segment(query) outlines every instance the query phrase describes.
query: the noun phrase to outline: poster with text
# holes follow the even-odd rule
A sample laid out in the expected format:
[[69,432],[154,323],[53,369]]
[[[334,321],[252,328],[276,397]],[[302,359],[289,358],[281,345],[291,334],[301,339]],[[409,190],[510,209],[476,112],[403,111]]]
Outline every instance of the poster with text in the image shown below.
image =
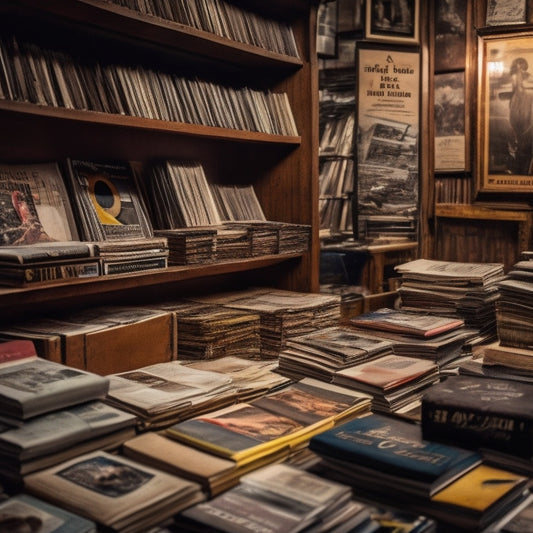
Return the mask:
[[372,47],[361,44],[357,50],[358,88],[357,137],[357,207],[356,211],[358,238],[374,243],[391,243],[417,240],[419,175],[419,125],[420,57],[418,51]]

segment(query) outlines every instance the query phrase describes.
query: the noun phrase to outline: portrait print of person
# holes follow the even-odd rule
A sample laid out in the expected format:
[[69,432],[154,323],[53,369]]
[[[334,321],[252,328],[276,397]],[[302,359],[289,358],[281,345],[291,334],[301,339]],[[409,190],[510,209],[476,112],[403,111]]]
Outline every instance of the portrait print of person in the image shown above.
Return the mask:
[[119,497],[137,490],[153,478],[153,474],[141,470],[104,456],[99,455],[75,464],[57,473],[61,477],[81,486],[109,497]]
[[493,74],[491,81],[491,91],[489,133],[489,173],[497,173],[521,175],[533,175],[533,54],[524,52],[511,54],[499,73]]

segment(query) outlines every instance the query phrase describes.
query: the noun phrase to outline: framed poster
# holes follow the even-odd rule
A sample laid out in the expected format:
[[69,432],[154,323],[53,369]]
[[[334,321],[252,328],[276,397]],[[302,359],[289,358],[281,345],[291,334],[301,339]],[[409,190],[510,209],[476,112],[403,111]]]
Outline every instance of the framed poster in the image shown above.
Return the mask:
[[434,51],[434,72],[439,72],[455,70],[464,70],[467,46],[467,35],[466,28],[470,27],[470,10],[471,2],[464,1],[460,2],[452,2],[449,0],[435,0],[434,9],[434,26],[435,30],[433,47]]
[[480,36],[479,51],[478,106],[478,189],[482,192],[511,192],[516,193],[533,191],[533,33],[520,32],[511,34]]
[[365,35],[366,39],[401,43],[412,43],[414,44],[419,42],[419,16],[420,0],[366,0]]
[[434,172],[462,172],[468,169],[467,146],[466,140],[469,136],[468,132],[465,108],[465,71],[435,74],[434,79],[434,127],[435,131],[434,158]]
[[379,240],[392,242],[417,240],[419,173],[420,81],[420,55],[418,50],[396,49],[375,44],[359,42],[356,51],[358,105],[356,115],[357,140],[356,169],[356,221],[358,238],[373,241]]
[[518,24],[524,24],[527,22],[526,9],[526,0],[490,0],[487,4],[485,26],[496,26]]

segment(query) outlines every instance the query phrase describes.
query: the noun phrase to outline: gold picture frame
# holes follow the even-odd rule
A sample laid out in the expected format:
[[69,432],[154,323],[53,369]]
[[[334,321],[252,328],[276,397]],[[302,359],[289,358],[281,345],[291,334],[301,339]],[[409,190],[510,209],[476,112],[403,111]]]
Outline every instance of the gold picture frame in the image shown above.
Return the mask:
[[533,32],[513,33],[480,35],[478,44],[479,60],[477,99],[478,103],[477,139],[478,145],[478,192],[532,193],[533,189]]

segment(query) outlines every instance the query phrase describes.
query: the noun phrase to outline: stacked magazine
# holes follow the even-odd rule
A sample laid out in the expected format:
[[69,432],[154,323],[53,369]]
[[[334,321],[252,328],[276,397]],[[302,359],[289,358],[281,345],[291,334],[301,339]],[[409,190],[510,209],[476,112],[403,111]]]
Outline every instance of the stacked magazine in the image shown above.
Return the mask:
[[395,269],[401,276],[401,284],[399,290],[402,309],[461,318],[465,320],[465,325],[478,329],[480,343],[490,342],[496,338],[496,303],[499,297],[498,282],[502,281],[504,276],[504,265],[499,263],[470,263],[419,259],[399,265]]
[[307,376],[329,382],[336,371],[392,353],[393,345],[390,341],[360,334],[347,326],[335,326],[327,328],[323,328],[310,333],[287,340],[286,347],[279,355],[279,372],[294,379],[300,379]]

